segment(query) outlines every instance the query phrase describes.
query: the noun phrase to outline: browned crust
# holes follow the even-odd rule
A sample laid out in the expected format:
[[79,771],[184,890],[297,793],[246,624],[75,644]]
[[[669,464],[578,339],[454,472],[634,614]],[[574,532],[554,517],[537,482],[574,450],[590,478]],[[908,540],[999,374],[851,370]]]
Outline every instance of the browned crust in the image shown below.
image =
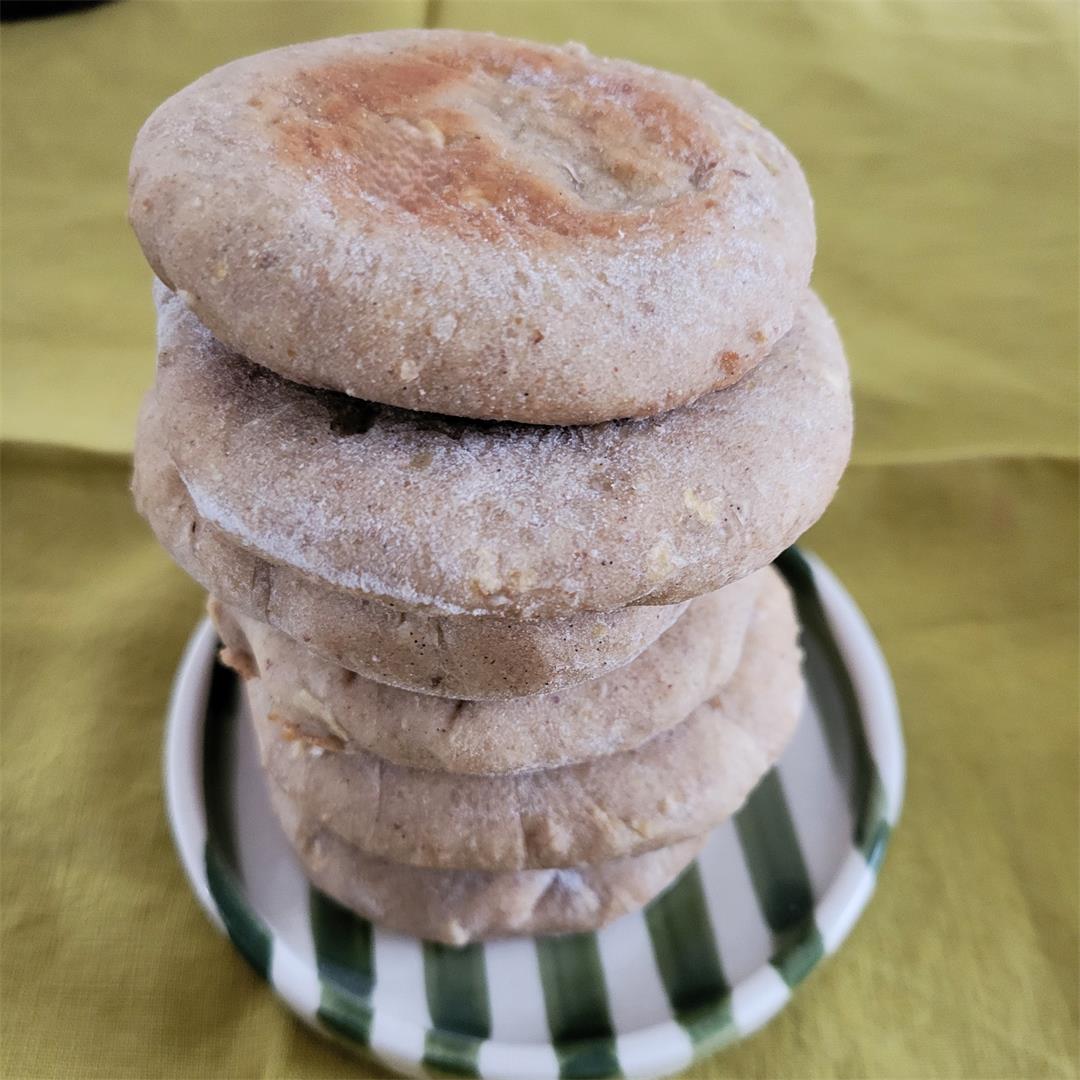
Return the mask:
[[[565,237],[592,235],[610,239],[645,222],[674,232],[686,209],[675,200],[654,208],[652,192],[668,187],[667,169],[677,165],[683,192],[706,190],[721,181],[715,140],[701,122],[671,98],[621,72],[594,71],[576,56],[519,42],[479,40],[465,50],[437,43],[384,55],[348,56],[297,72],[291,83],[267,94],[252,95],[247,103],[273,131],[278,159],[303,173],[317,171],[342,214],[364,214],[372,196],[400,207],[429,225],[496,242],[511,232],[525,234],[535,244],[550,232]],[[469,92],[469,81],[502,82],[523,76],[541,80],[583,142],[600,155],[603,168],[641,206],[613,211],[593,208],[577,193],[573,168],[566,165],[570,184],[556,185],[535,174],[486,129],[480,116],[446,102]],[[736,182],[748,175],[728,169],[722,182]]]

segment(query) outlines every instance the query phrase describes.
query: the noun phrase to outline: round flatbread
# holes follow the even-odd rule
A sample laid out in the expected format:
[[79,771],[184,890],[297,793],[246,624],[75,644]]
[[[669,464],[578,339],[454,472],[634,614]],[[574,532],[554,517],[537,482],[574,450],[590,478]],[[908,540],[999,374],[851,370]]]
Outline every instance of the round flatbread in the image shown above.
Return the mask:
[[460,701],[413,693],[366,679],[319,658],[274,629],[211,600],[210,611],[225,647],[223,659],[244,676],[259,678],[274,709],[275,722],[292,736],[338,751],[365,751],[397,765],[455,773],[489,775],[553,768],[635,748],[661,732],[673,728],[726,683],[738,663],[755,600],[772,570],[764,570],[712,594],[694,600],[681,618],[634,661],[595,680],[550,694],[497,702]]
[[457,947],[473,941],[511,936],[559,934],[597,930],[620,916],[644,906],[674,881],[704,845],[705,837],[692,838],[667,847],[589,867],[501,872],[436,870],[407,866],[370,856],[317,823],[304,818],[287,794],[271,782],[270,789],[273,806],[307,876],[319,889],[359,915],[390,929]]
[[817,297],[808,295],[793,329],[766,360],[739,383],[659,417],[574,428],[492,424],[410,413],[291,383],[228,352],[165,287],[159,287],[159,355],[156,398],[164,443],[200,517],[258,556],[354,594],[441,614],[490,614],[529,619],[561,617],[577,611],[609,611],[633,604],[670,604],[714,590],[767,564],[817,519],[833,495],[851,448],[851,406],[846,362],[836,329]]
[[200,514],[161,443],[152,393],[144,403],[135,442],[133,489],[136,504],[160,542],[182,568],[209,591],[238,610],[275,627],[321,657],[362,676],[406,689],[453,699],[496,700],[553,692],[600,676],[633,660],[680,616],[686,604],[629,607],[609,612],[582,612],[562,618],[522,621],[497,616],[439,615],[402,607],[331,586],[287,565],[272,562],[243,547]]
[[275,703],[262,679],[250,678],[245,685],[265,770],[307,816],[369,854],[405,864],[440,869],[512,870],[591,865],[663,847],[702,834],[734,813],[786,744],[795,727],[803,696],[794,612],[787,591],[773,578],[763,590],[736,673],[726,686],[681,723],[635,749],[560,768],[507,776],[469,776],[401,767],[366,752],[350,753],[311,739],[278,719]]
[[579,46],[556,47],[463,32],[419,30],[359,35],[292,46],[235,61],[204,76],[161,105],[138,133],[130,166],[130,218],[148,261],[213,332],[241,354],[290,378],[374,401],[443,414],[550,424],[586,423],[662,412],[740,378],[789,328],[810,276],[815,240],[812,205],[803,173],[790,153],[754,120],[695,81],[625,62],[595,58]]

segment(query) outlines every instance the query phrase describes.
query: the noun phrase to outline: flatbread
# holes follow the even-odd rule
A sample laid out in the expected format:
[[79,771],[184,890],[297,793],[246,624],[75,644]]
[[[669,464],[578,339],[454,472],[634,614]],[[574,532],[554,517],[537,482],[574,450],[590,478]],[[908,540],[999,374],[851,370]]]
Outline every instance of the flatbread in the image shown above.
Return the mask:
[[459,946],[478,940],[521,935],[546,935],[597,930],[624,914],[644,906],[674,881],[699,851],[706,839],[700,836],[649,852],[589,867],[508,872],[444,871],[405,866],[369,856],[324,827],[303,818],[288,795],[271,784],[273,806],[307,876],[319,889],[352,911],[382,926],[428,940]]
[[161,442],[153,393],[144,402],[135,443],[133,489],[136,505],[173,559],[207,590],[243,613],[275,627],[326,660],[368,678],[402,688],[453,699],[496,700],[557,691],[598,677],[633,660],[681,615],[687,603],[652,606],[639,605],[608,612],[582,612],[561,618],[525,621],[496,616],[440,615],[403,607],[337,588],[281,563],[272,562],[248,550],[200,515]]
[[512,870],[591,865],[648,851],[702,834],[734,813],[767,769],[775,762],[793,732],[804,694],[792,603],[785,590],[766,589],[751,625],[740,664],[729,684],[677,726],[632,750],[561,768],[508,776],[470,776],[405,768],[368,753],[342,751],[310,739],[277,720],[276,705],[261,678],[250,678],[245,685],[265,770],[304,814],[370,855],[410,865],[442,869]]
[[851,407],[846,363],[835,327],[817,298],[808,295],[793,330],[763,363],[736,385],[657,418],[573,428],[488,424],[397,410],[299,386],[228,353],[167,289],[160,288],[157,399],[163,441],[199,515],[247,550],[349,593],[438,614],[498,615],[520,619],[558,618],[580,611],[610,611],[634,604],[671,604],[714,590],[767,564],[818,518],[832,497],[850,451]]
[[550,424],[578,424],[663,412],[737,379],[759,361],[788,329],[809,280],[815,241],[811,199],[800,167],[774,135],[698,82],[634,64],[591,57],[581,46],[556,47],[456,31],[411,30],[360,35],[296,45],[237,60],[206,75],[162,104],[141,129],[131,157],[129,214],[147,260],[215,334],[241,354],[295,380],[398,406],[453,415]]
[[211,600],[210,611],[224,643],[223,658],[243,675],[259,678],[274,707],[275,721],[296,736],[349,752],[368,752],[396,765],[455,773],[487,775],[549,769],[631,749],[678,724],[727,682],[739,661],[755,601],[763,587],[784,589],[769,569],[692,602],[685,614],[634,661],[598,679],[550,694],[497,702],[459,701],[419,694],[367,680],[315,656],[276,630]]

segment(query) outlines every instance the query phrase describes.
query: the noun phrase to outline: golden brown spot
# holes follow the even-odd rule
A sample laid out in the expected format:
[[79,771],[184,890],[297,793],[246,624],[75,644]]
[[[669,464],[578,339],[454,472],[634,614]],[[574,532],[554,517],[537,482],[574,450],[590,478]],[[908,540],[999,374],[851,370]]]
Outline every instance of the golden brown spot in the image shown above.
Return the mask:
[[291,721],[286,720],[274,713],[270,713],[268,719],[279,727],[280,738],[289,743],[300,743],[306,746],[313,746],[325,751],[338,752],[343,749],[345,743],[339,738],[332,735],[320,735],[304,729]]
[[763,330],[759,329],[752,332],[751,339],[758,344],[764,344],[767,340],[767,335]]
[[740,366],[740,357],[738,353],[731,351],[724,351],[715,357],[715,363],[723,370],[726,377],[732,378],[739,372]]
[[413,455],[408,463],[410,467],[416,469],[423,469],[428,467],[433,461],[433,455],[428,451],[423,451]]
[[385,55],[349,56],[297,73],[288,85],[263,96],[274,101],[268,119],[280,159],[320,183],[342,215],[364,216],[374,201],[396,207],[429,225],[496,242],[510,233],[615,236],[646,218],[686,212],[681,197],[721,184],[712,135],[700,121],[663,93],[623,75],[616,77],[567,52],[499,43],[479,43],[463,49],[426,45]]
[[232,648],[225,646],[219,652],[219,658],[222,663],[233,670],[245,680],[259,677],[259,670],[253,655],[245,650]]

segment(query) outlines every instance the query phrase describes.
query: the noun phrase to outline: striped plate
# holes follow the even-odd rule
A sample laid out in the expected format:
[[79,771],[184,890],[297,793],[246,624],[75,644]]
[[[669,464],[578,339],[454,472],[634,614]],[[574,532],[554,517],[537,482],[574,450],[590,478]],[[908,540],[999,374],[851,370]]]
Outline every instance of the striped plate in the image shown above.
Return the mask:
[[807,974],[842,942],[870,897],[902,797],[905,752],[890,677],[875,641],[851,598],[822,564],[791,549],[777,561],[797,598],[811,694],[792,745],[732,821],[716,830],[696,862],[642,913],[626,916],[600,933],[507,941],[453,949],[387,932],[351,914],[309,886],[271,815],[233,673],[215,663],[216,636],[206,621],[196,631],[181,662],[170,706],[165,762],[168,807],[177,847],[199,901],[245,957],[297,1014],[319,1031],[408,1075],[454,1074],[532,1080],[551,1077],[664,1076],[760,1027],[782,1007]]

